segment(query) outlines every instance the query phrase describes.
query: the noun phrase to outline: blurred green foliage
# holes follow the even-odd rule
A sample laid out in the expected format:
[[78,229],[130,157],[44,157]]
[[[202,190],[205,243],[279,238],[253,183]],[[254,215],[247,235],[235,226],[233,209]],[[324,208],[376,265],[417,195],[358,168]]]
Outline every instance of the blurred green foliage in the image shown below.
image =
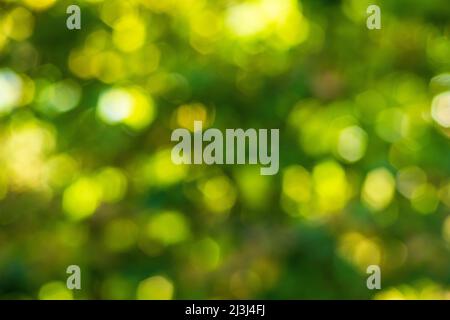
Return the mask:
[[[383,1],[352,0],[334,1],[260,0],[249,1],[215,0],[73,0],[0,0],[0,298],[125,299],[248,298],[290,299],[307,298],[387,298],[448,299],[450,295],[450,7],[447,0]],[[181,126],[192,129],[194,119],[216,128],[280,128],[280,173],[275,176],[260,176],[258,165],[174,166],[170,158],[170,131]],[[373,264],[382,266],[382,290],[369,291],[366,287],[366,267]],[[67,266],[74,264],[82,269],[82,290],[68,291],[65,285]],[[381,7],[382,30],[366,29],[366,6],[375,3]],[[66,8],[73,3],[81,6],[82,30],[66,29]]]

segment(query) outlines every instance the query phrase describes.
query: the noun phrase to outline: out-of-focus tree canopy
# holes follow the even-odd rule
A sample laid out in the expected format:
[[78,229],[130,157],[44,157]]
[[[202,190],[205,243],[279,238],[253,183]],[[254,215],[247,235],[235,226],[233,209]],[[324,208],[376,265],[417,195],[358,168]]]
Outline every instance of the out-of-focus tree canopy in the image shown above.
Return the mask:
[[[448,0],[398,0],[394,1],[200,0],[0,0],[0,298],[67,299],[133,299],[262,298],[275,299],[384,298],[449,299],[450,293],[450,8]],[[180,126],[192,130],[194,119],[211,128],[280,128],[280,172],[273,176],[260,176],[258,165],[174,165],[171,161],[171,131]],[[382,289],[370,291],[366,286],[366,267],[379,264],[382,271]],[[79,264],[82,271],[82,290],[66,289],[66,267]],[[81,31],[66,28],[67,7],[73,3],[81,7]],[[368,30],[366,8],[372,3],[381,6],[381,30]]]

